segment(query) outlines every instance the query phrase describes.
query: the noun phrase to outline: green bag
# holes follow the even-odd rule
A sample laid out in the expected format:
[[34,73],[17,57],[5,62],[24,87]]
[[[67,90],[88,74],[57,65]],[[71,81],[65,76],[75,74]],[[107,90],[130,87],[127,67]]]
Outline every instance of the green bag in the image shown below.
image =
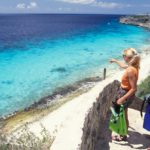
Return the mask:
[[120,135],[127,135],[127,128],[125,116],[125,113],[123,105],[121,105],[120,109],[120,113],[118,114],[112,112],[112,113],[109,124],[109,129],[114,132]]

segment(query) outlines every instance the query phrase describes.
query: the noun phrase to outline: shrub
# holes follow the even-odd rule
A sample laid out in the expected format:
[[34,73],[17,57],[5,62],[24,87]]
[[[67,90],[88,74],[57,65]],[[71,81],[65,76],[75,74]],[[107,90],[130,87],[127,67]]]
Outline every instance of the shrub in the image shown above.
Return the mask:
[[31,132],[29,130],[26,124],[23,129],[16,135],[14,135],[8,136],[2,133],[0,135],[0,150],[49,150],[54,140],[54,137],[50,136],[50,135],[46,129],[42,126],[41,136],[40,138],[36,136]]
[[141,98],[143,98],[145,95],[150,93],[150,76],[148,76],[138,87],[137,96]]

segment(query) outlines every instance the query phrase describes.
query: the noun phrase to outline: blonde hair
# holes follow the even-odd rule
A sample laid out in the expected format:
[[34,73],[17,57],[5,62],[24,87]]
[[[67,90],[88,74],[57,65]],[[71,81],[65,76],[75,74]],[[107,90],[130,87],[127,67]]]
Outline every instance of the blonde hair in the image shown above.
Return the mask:
[[124,49],[123,55],[131,59],[129,63],[129,65],[130,65],[136,68],[140,68],[140,57],[136,50],[133,48],[129,48],[125,50]]

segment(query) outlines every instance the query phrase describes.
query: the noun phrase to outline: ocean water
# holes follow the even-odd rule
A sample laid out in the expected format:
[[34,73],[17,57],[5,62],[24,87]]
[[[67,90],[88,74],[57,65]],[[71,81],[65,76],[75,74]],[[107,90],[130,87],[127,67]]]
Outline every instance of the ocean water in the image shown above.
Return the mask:
[[101,76],[104,67],[111,68],[108,62],[109,58],[120,58],[122,50],[129,47],[133,47],[139,50],[141,46],[148,44],[147,40],[150,36],[150,32],[142,28],[129,25],[120,24],[118,19],[122,16],[116,15],[0,15],[0,116],[6,115],[15,111],[24,109],[40,99],[53,93],[53,91],[60,87],[71,84],[88,77]]

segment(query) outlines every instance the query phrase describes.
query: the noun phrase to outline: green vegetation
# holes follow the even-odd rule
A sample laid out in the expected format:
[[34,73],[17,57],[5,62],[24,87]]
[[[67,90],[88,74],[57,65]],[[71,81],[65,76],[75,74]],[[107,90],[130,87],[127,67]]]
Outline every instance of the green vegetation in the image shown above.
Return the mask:
[[138,87],[137,96],[141,98],[143,98],[145,95],[150,93],[150,76],[148,76]]

